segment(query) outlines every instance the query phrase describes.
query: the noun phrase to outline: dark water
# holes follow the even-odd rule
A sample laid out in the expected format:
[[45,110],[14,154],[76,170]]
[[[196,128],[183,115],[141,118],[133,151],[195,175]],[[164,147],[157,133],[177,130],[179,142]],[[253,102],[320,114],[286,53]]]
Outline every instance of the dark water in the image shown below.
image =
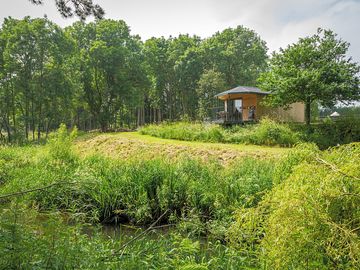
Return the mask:
[[[119,239],[123,237],[124,236],[135,236],[142,233],[148,229],[147,227],[139,227],[128,225],[123,224],[119,224],[117,225],[102,225],[101,228],[101,233],[106,237],[108,237],[114,239]],[[150,237],[156,238],[160,235],[166,235],[174,231],[175,230],[175,226],[171,225],[166,225],[162,226],[156,226],[149,230],[146,234]]]

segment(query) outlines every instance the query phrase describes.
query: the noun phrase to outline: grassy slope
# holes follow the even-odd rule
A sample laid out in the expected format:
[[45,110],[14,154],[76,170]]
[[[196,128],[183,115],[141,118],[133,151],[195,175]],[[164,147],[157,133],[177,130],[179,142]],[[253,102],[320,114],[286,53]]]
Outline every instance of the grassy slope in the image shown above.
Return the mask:
[[208,143],[183,141],[157,138],[146,135],[142,135],[137,132],[122,132],[118,133],[98,134],[100,133],[87,134],[79,137],[76,142],[76,149],[81,155],[85,156],[97,153],[116,158],[134,158],[138,157],[145,158],[149,158],[162,157],[171,159],[183,156],[198,157],[204,160],[215,159],[223,163],[227,163],[240,157],[248,156],[262,158],[276,158],[281,156],[289,150],[286,148],[236,144]]

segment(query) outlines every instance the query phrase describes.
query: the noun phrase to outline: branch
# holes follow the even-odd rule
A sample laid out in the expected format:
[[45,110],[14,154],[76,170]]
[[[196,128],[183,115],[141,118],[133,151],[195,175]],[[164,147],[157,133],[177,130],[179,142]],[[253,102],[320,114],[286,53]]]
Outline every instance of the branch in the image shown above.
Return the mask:
[[0,200],[3,199],[5,199],[11,197],[20,196],[29,193],[33,192],[38,191],[44,190],[52,187],[55,186],[62,184],[73,184],[76,182],[58,182],[42,187],[36,188],[23,191],[13,193],[2,195],[0,195]]
[[[88,16],[92,15],[97,19],[101,19],[103,18],[105,13],[103,9],[98,5],[93,3],[93,0],[54,0],[57,8],[60,13],[63,17],[68,18],[74,16],[74,14],[80,18],[81,20],[85,20]],[[44,0],[28,0],[31,2],[36,5],[40,5],[43,4]]]
[[[139,238],[143,235],[147,233],[154,228],[157,223],[169,212],[169,209],[167,209],[160,217],[145,230],[127,242],[120,247],[120,251],[123,250],[120,255],[121,256],[122,256],[124,252],[126,247],[131,243],[138,239]],[[113,254],[116,255],[116,254],[117,253]]]
[[321,157],[316,157],[316,160],[321,163],[325,165],[334,171],[339,173],[343,175],[344,176],[358,180],[360,180],[360,178],[352,175],[350,175],[344,172],[338,168],[333,164],[332,164],[325,160],[320,158]]

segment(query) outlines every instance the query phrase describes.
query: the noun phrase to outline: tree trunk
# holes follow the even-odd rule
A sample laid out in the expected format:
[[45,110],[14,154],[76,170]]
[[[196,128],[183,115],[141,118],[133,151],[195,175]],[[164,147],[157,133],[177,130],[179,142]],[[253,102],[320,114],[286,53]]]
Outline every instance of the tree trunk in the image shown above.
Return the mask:
[[[28,100],[26,100],[25,103],[25,122],[24,120],[25,126],[25,135],[27,141],[29,137],[29,120],[28,122],[29,118],[29,105]],[[25,98],[27,99],[27,97]]]
[[158,122],[160,123],[162,120],[161,114],[161,110],[159,107],[158,112]]
[[40,143],[41,135],[41,119],[40,121],[42,114],[42,105],[40,104],[39,112],[39,116],[37,117],[39,117],[37,130],[37,139],[38,143]]
[[105,120],[101,120],[100,124],[101,130],[101,132],[107,132],[108,128],[108,125],[106,121]]
[[[11,143],[12,139],[11,138],[11,130],[10,126],[9,119],[8,119],[5,121],[6,130],[8,138],[8,143]],[[8,116],[7,116],[7,118],[10,118]]]
[[50,131],[50,126],[51,120],[50,118],[47,122],[46,129],[46,136],[45,134],[46,141],[48,139],[48,135]]
[[305,117],[306,125],[309,126],[310,126],[311,118],[311,99],[309,98],[307,98],[305,104]]

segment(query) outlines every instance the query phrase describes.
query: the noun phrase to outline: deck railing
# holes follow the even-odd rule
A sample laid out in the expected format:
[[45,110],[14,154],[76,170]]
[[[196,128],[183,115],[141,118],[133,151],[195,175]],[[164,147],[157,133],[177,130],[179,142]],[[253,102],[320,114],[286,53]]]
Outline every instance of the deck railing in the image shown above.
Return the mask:
[[242,113],[238,112],[232,113],[224,111],[224,107],[216,107],[211,109],[211,115],[209,120],[213,122],[222,123],[241,123],[243,122],[243,118]]

